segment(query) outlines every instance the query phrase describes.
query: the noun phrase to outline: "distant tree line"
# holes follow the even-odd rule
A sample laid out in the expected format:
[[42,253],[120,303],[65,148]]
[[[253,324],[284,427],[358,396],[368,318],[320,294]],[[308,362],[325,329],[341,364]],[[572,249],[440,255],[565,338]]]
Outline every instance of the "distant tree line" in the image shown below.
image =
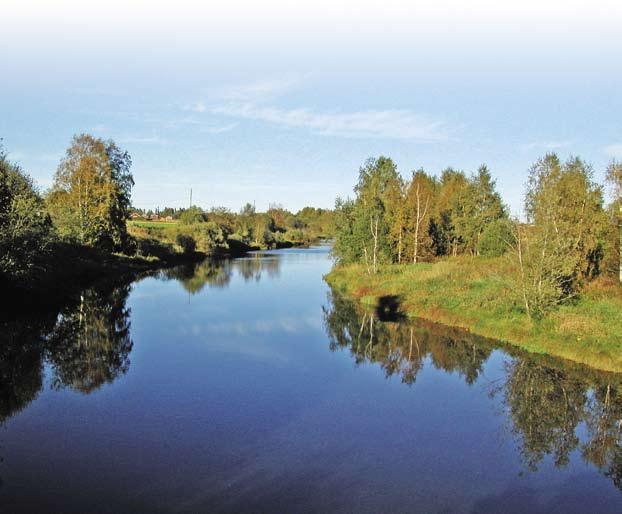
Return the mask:
[[170,216],[170,220],[179,222],[173,226],[141,224],[138,219],[130,231],[135,234],[175,243],[188,253],[197,250],[204,252],[221,251],[229,249],[236,244],[246,247],[265,248],[272,248],[311,242],[315,240],[331,238],[333,231],[333,211],[319,208],[306,207],[296,213],[292,213],[278,204],[271,204],[266,212],[258,212],[252,204],[247,203],[236,213],[224,207],[215,207],[205,210],[195,205],[188,208],[166,208],[156,211],[160,214],[156,217],[145,211],[135,210],[136,214],[147,220],[162,220]]
[[555,154],[548,154],[530,168],[525,199],[525,220],[511,219],[488,168],[484,164],[472,175],[448,167],[437,178],[420,168],[405,181],[390,158],[382,157],[367,160],[360,169],[354,199],[336,200],[334,254],[339,263],[363,263],[369,273],[376,273],[381,264],[417,262],[462,254],[475,256],[496,257],[506,254],[517,263],[516,278],[522,304],[530,317],[540,317],[556,305],[575,296],[586,283],[601,274],[617,270],[619,259],[618,214],[622,189],[622,166],[614,161],[608,168],[608,179],[615,187],[615,202],[606,209],[603,198],[603,187],[594,181],[592,168],[578,157],[562,163]]

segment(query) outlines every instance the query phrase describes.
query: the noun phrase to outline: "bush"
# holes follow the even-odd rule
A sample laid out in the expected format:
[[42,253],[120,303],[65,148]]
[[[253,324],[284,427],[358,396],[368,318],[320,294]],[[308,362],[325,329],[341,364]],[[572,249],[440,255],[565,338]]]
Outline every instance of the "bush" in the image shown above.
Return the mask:
[[0,274],[4,273],[8,277],[13,278],[31,275],[35,269],[44,267],[52,238],[53,232],[51,222],[41,198],[35,189],[29,176],[18,167],[8,161],[0,148]]

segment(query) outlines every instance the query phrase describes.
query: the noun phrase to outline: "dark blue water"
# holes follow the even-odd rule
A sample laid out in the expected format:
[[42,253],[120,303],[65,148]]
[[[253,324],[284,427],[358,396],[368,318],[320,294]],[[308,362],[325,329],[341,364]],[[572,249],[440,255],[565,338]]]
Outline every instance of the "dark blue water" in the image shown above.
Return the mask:
[[331,512],[426,513],[622,513],[622,388],[617,377],[501,349],[498,344],[447,327],[395,319],[385,321],[331,292],[321,277],[332,267],[326,247],[251,255],[246,258],[168,270],[130,285],[103,285],[86,291],[75,303],[40,319],[11,320],[2,327],[0,410],[0,511],[5,512],[94,512],[327,513]]

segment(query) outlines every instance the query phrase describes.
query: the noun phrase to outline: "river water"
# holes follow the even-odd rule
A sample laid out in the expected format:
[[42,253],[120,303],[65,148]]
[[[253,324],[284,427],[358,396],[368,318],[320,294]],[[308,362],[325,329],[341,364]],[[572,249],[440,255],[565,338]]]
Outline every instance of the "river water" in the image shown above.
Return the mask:
[[164,271],[130,284],[103,285],[84,291],[75,302],[59,311],[5,322],[0,329],[0,511],[10,513],[164,512],[257,513],[622,513],[622,389],[620,378],[550,359],[529,356],[466,332],[425,322],[401,319],[391,306],[377,314],[332,293],[322,278],[332,265],[327,246],[252,254],[245,258],[187,266]]

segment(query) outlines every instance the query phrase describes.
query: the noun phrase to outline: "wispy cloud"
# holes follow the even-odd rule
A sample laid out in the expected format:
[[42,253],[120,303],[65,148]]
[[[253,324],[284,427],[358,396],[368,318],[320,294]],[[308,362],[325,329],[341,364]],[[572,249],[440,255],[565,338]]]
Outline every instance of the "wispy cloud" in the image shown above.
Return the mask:
[[[353,138],[380,138],[405,139],[423,141],[437,141],[449,139],[448,130],[444,122],[434,120],[406,109],[372,109],[347,112],[339,111],[320,111],[304,107],[298,108],[283,108],[275,105],[276,98],[307,81],[310,75],[290,75],[273,79],[257,81],[246,84],[208,90],[204,99],[185,106],[184,110],[200,114],[207,114],[245,120],[259,121],[280,127],[306,129],[319,135]],[[231,130],[236,125],[227,125],[221,128],[206,129],[207,132],[217,133]]]
[[211,134],[218,134],[230,131],[238,126],[238,122],[234,122],[225,125],[217,126],[205,126],[200,128],[200,132],[210,133]]
[[119,142],[125,144],[165,144],[168,142],[159,136],[155,134],[151,136],[127,136],[119,138]]
[[604,148],[604,152],[610,157],[622,158],[622,143],[617,143],[615,144],[609,145]]
[[304,108],[288,109],[260,106],[250,103],[232,104],[213,107],[211,113],[238,118],[260,121],[279,126],[294,128],[306,128],[317,134],[323,135],[356,138],[379,138],[412,139],[424,141],[435,141],[448,139],[445,129],[444,123],[427,119],[408,110],[370,110],[350,112],[319,112]]
[[539,150],[552,151],[557,150],[568,147],[571,143],[568,141],[542,141],[540,142],[534,142],[522,145],[521,148],[524,151]]

